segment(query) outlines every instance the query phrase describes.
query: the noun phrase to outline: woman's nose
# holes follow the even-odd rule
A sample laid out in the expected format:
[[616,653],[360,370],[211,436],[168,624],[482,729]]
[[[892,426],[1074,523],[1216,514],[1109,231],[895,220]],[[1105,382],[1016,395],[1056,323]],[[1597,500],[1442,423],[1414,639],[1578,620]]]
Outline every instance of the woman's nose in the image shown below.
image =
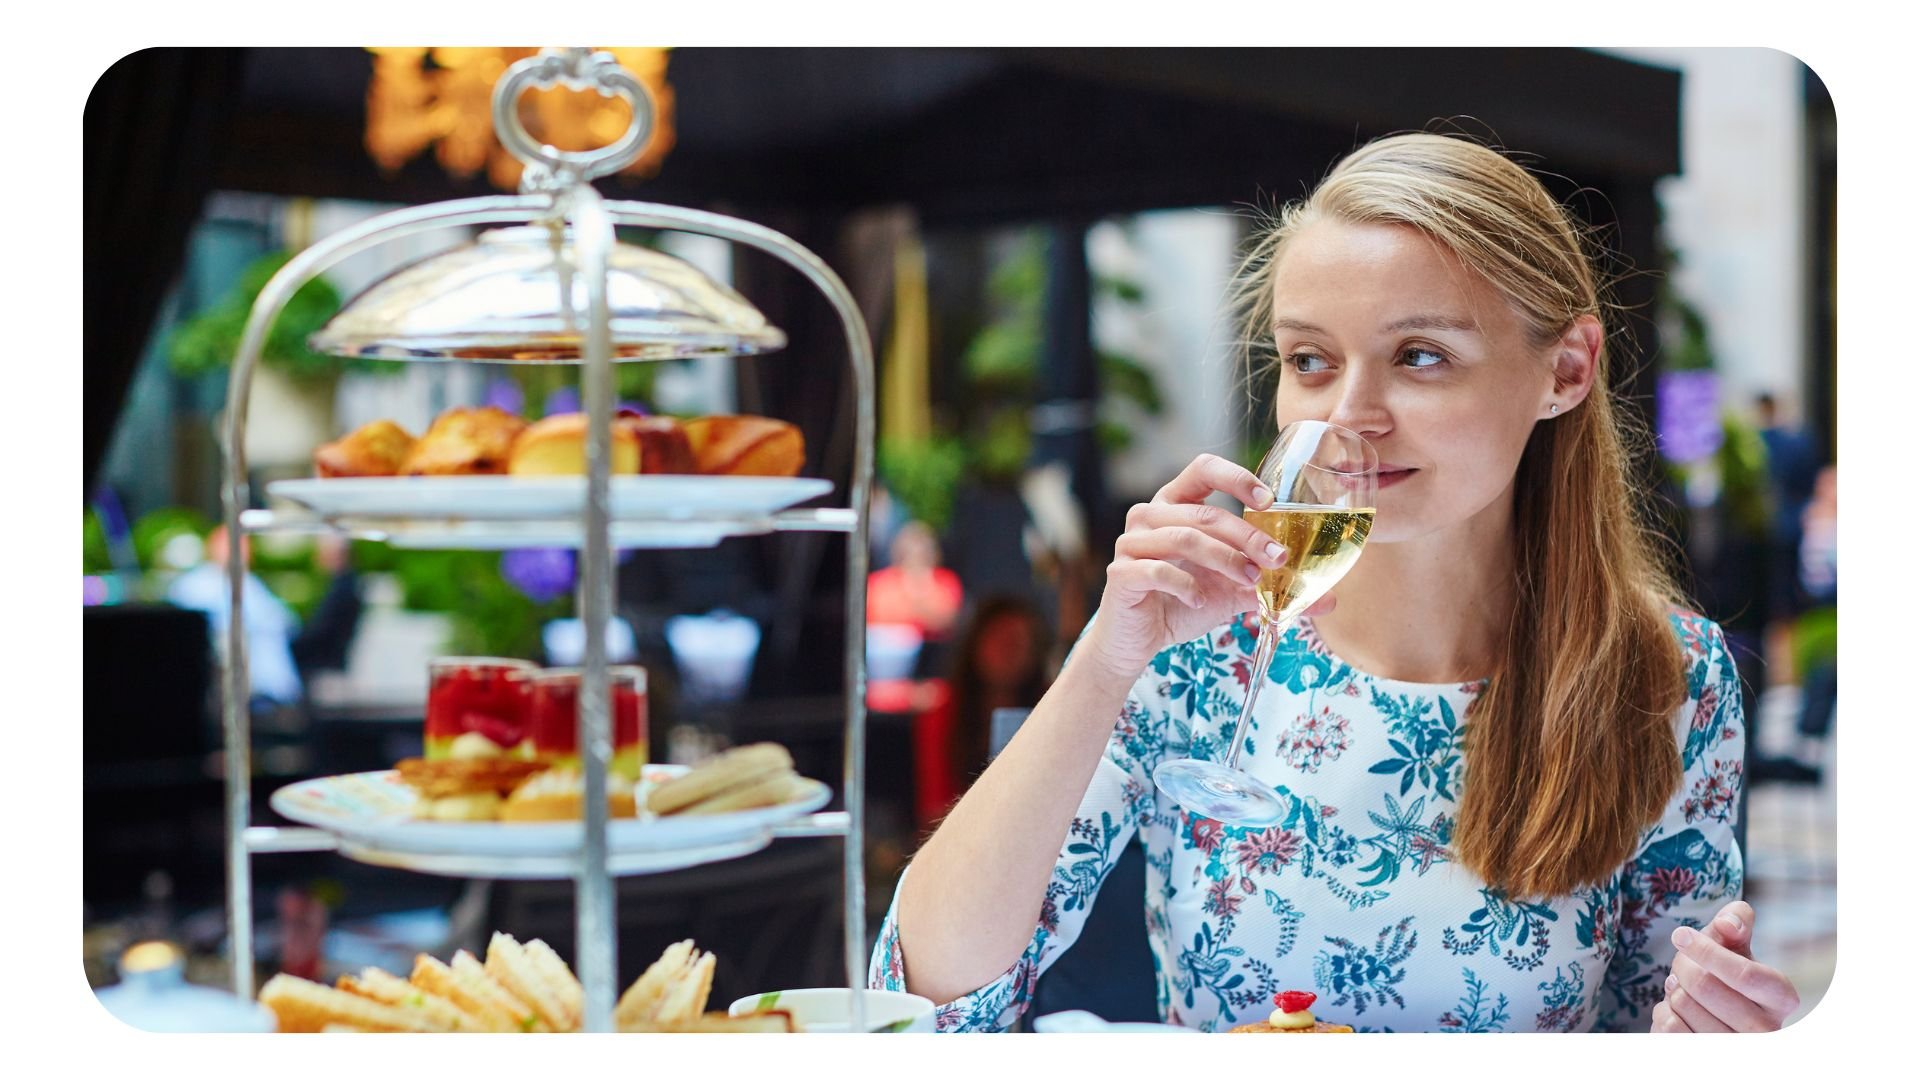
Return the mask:
[[1349,429],[1371,440],[1387,434],[1392,428],[1391,414],[1385,399],[1384,389],[1371,379],[1363,377],[1345,381],[1326,422]]

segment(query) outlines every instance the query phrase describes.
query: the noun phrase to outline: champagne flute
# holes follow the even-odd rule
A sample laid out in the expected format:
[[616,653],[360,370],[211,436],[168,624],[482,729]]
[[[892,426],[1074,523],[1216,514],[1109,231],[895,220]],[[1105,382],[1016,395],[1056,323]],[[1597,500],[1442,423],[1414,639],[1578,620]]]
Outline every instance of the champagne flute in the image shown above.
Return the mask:
[[1285,547],[1285,565],[1262,573],[1257,586],[1261,621],[1248,692],[1223,762],[1186,758],[1163,762],[1154,772],[1155,785],[1172,800],[1196,813],[1233,825],[1264,827],[1279,823],[1287,809],[1273,788],[1237,766],[1277,642],[1286,625],[1334,586],[1358,557],[1372,525],[1377,487],[1378,454],[1360,435],[1341,427],[1318,421],[1299,421],[1283,427],[1256,472],[1261,483],[1274,493],[1274,503],[1265,509],[1246,509],[1244,518]]

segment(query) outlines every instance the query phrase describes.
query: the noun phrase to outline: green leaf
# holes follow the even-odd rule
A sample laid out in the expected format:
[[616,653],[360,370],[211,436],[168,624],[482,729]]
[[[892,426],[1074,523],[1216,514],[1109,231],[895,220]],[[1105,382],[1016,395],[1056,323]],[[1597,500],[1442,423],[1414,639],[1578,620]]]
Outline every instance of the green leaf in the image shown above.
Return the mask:
[[781,992],[776,991],[762,994],[756,1002],[754,1009],[755,1013],[771,1011],[781,998]]

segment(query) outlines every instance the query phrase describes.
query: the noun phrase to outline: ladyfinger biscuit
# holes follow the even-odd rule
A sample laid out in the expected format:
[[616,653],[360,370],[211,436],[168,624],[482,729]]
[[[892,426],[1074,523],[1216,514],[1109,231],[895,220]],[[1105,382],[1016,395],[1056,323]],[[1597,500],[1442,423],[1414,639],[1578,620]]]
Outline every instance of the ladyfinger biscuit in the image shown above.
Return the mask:
[[805,789],[804,781],[793,772],[781,772],[729,788],[680,812],[690,815],[712,814],[779,805],[797,798]]
[[695,767],[685,774],[656,786],[648,795],[647,806],[655,814],[669,814],[693,805],[735,786],[763,778],[768,774],[790,771],[793,767],[792,758],[785,748],[775,743],[758,743],[731,749]]

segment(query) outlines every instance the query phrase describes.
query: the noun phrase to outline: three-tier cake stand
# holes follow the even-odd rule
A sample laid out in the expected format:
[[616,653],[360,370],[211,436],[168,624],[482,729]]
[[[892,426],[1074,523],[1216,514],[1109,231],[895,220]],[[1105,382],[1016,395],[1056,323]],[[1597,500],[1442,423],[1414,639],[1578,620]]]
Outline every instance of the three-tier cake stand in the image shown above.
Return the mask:
[[[269,281],[252,307],[232,370],[226,413],[223,500],[228,533],[327,530],[425,547],[571,546],[580,549],[580,611],[586,631],[578,714],[586,820],[565,852],[532,858],[503,854],[449,860],[416,851],[389,850],[323,829],[252,825],[248,656],[241,605],[245,561],[230,557],[224,715],[229,941],[234,990],[250,1000],[254,992],[253,855],[330,850],[371,863],[460,876],[574,878],[576,888],[576,965],[585,991],[585,1031],[612,1031],[618,966],[613,878],[735,857],[781,835],[842,837],[845,961],[855,1031],[864,1030],[865,894],[862,862],[865,725],[865,543],[874,441],[874,373],[868,330],[846,286],[818,256],[779,233],[736,218],[678,207],[604,199],[591,182],[629,164],[645,144],[653,119],[648,92],[607,53],[551,49],[512,65],[496,84],[492,101],[495,129],[504,146],[526,163],[520,194],[439,202],[385,213],[303,250]],[[791,531],[835,532],[847,535],[843,810],[796,817],[717,845],[625,855],[610,851],[606,788],[612,750],[607,629],[614,603],[614,547],[709,547],[723,538]],[[482,235],[476,243],[404,270],[352,300],[310,344],[319,352],[390,359],[580,364],[588,437],[585,481],[556,508],[393,508],[349,515],[250,508],[245,450],[250,386],[268,330],[296,290],[342,260],[391,241],[449,227],[516,226]],[[613,363],[763,352],[785,342],[742,298],[678,260],[617,242],[617,224],[706,235],[765,252],[789,265],[828,298],[842,322],[852,377],[855,435],[848,504],[812,509],[728,501],[725,491],[686,507],[622,504],[611,497]],[[517,117],[524,91],[561,85],[627,99],[634,117],[620,141],[593,152],[562,151],[531,138]]]

